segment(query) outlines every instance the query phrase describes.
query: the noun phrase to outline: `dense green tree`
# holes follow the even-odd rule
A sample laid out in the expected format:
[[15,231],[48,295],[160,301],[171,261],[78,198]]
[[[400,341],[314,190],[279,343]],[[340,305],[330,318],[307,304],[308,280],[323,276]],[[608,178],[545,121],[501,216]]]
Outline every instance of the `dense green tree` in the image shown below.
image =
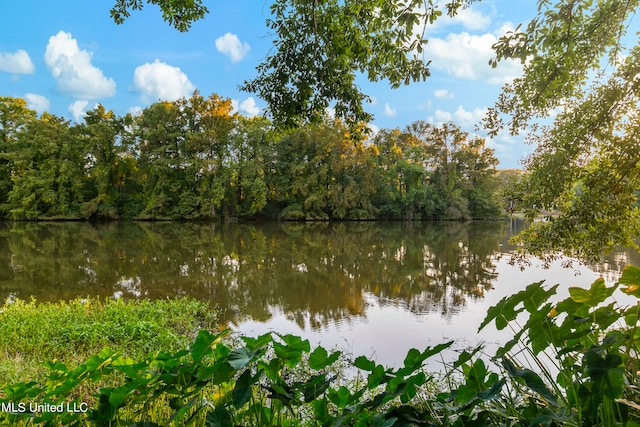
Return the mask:
[[230,171],[229,184],[226,188],[226,199],[225,206],[231,216],[253,216],[260,213],[266,206],[270,195],[268,189],[269,176],[273,173],[273,169],[275,158],[275,143],[270,122],[263,117],[247,118],[239,117],[236,126],[231,133],[230,142],[230,160],[229,165]]
[[174,103],[166,102],[159,102],[145,108],[135,122],[134,132],[138,154],[138,163],[141,174],[141,186],[144,203],[144,209],[141,214],[148,217],[167,218],[171,217],[173,209],[180,204],[180,199],[183,194],[182,189],[186,187],[185,177],[183,171],[189,165],[183,158],[184,138],[183,127],[179,120],[181,115],[179,109]]
[[138,178],[135,174],[135,162],[126,143],[128,139],[126,122],[131,122],[131,117],[117,117],[112,111],[108,111],[101,105],[97,105],[94,109],[87,112],[84,119],[85,123],[78,127],[87,147],[86,167],[89,176],[87,184],[91,189],[90,199],[82,207],[82,215],[87,218],[95,217],[100,218],[118,218],[122,213],[126,216],[133,216],[138,209],[130,210],[137,191],[137,184],[133,181]]
[[279,217],[283,219],[362,219],[374,217],[374,209],[371,203],[371,195],[374,191],[371,170],[367,162],[366,150],[361,142],[355,142],[351,139],[347,129],[339,122],[335,121],[304,127],[284,135],[278,143],[276,165],[276,173],[278,181],[276,203],[280,203],[283,209]]
[[449,219],[457,220],[462,219],[496,217],[500,210],[500,204],[495,195],[496,183],[493,177],[497,163],[492,149],[486,148],[484,139],[470,136],[452,123],[437,126],[419,120],[408,127],[405,131],[395,130],[381,132],[374,141],[378,154],[378,173],[381,179],[378,188],[384,193],[377,198],[383,208],[391,217],[407,219],[420,218]]
[[76,129],[71,128],[68,121],[44,112],[41,117],[28,123],[5,156],[13,163],[12,181],[13,185],[8,195],[10,217],[17,219],[71,218],[80,217],[80,207],[83,201],[83,185],[85,181],[85,172],[84,167],[86,150],[76,133]]
[[279,131],[264,117],[248,118],[232,113],[231,100],[212,95],[206,98],[196,92],[190,97],[171,102],[158,102],[143,110],[139,115],[119,117],[101,105],[87,112],[84,123],[74,124],[46,113],[39,118],[25,109],[24,123],[14,127],[6,119],[4,129],[13,129],[1,157],[9,189],[3,207],[6,216],[19,219],[64,218],[141,218],[157,219],[265,218],[293,220],[430,219],[461,219],[498,216],[499,212],[491,177],[496,160],[481,138],[471,138],[452,124],[437,127],[419,121],[405,130],[382,130],[372,141],[352,138],[351,128],[339,120],[327,118],[323,123],[307,125],[285,132]]
[[18,134],[24,130],[25,126],[36,118],[35,111],[28,109],[26,101],[20,98],[4,97],[0,97],[0,218],[8,211],[7,200],[12,187],[12,176],[14,173],[14,166],[10,153],[14,151],[18,140]]
[[373,146],[375,153],[377,184],[376,204],[380,209],[380,216],[392,219],[411,219],[432,218],[435,214],[435,206],[440,202],[433,193],[433,188],[429,183],[430,172],[428,156],[423,143],[406,132],[402,132],[398,129],[380,131],[373,141]]
[[[506,126],[512,134],[527,131],[530,139],[537,147],[526,163],[527,175],[519,190],[520,206],[531,218],[544,211],[555,213],[543,222],[537,222],[519,237],[528,252],[550,258],[562,252],[584,258],[597,258],[603,249],[611,249],[615,244],[633,245],[635,237],[640,234],[640,211],[637,204],[637,193],[640,188],[640,143],[637,137],[640,126],[638,107],[640,99],[640,47],[636,34],[626,34],[638,29],[633,20],[640,4],[637,0],[621,2],[616,0],[589,1],[561,0],[554,4],[539,0],[538,15],[520,30],[505,35],[496,45],[496,61],[508,58],[521,59],[524,65],[524,75],[505,87],[499,100],[486,121],[493,134]],[[553,118],[549,126],[539,126],[541,120],[549,122],[549,118]]]
[[224,99],[215,94],[205,98],[196,91],[190,98],[176,101],[176,105],[181,114],[180,119],[184,123],[183,134],[185,147],[183,153],[183,166],[186,185],[182,189],[182,203],[183,207],[180,212],[176,212],[179,217],[193,217],[206,218],[216,216],[216,209],[223,207],[222,215],[230,215],[233,208],[224,200],[226,187],[231,184],[231,164],[236,161],[232,158],[231,145],[231,135],[237,125],[238,115],[232,115],[232,104],[230,99]]
[[[275,32],[274,49],[257,68],[257,77],[244,83],[243,89],[257,94],[268,103],[270,113],[276,125],[295,126],[309,122],[322,122],[327,107],[334,105],[337,117],[342,118],[354,128],[371,117],[364,109],[363,102],[369,99],[355,83],[357,73],[363,73],[370,81],[388,80],[392,87],[425,79],[430,75],[429,62],[421,56],[425,28],[445,12],[452,15],[475,0],[448,0],[442,3],[429,0],[273,0],[271,7],[272,18],[267,20],[267,27]],[[164,20],[181,31],[187,31],[192,22],[204,17],[207,11],[200,0],[146,0],[161,7]],[[116,23],[122,23],[133,10],[141,9],[145,2],[141,0],[116,0],[111,14]]]

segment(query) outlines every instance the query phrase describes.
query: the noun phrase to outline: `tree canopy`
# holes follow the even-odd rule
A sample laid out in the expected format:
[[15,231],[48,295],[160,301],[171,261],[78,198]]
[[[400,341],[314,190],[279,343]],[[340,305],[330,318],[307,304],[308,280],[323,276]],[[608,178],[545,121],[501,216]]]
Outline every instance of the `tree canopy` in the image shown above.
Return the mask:
[[[371,115],[364,110],[364,103],[369,100],[356,83],[356,75],[363,74],[371,81],[387,80],[392,87],[426,79],[430,75],[429,61],[421,57],[425,26],[432,23],[444,13],[455,15],[457,11],[476,0],[448,0],[443,3],[431,0],[273,0],[270,9],[271,17],[265,21],[268,29],[274,32],[274,49],[257,68],[257,76],[241,85],[241,89],[259,95],[268,105],[268,113],[275,124],[281,127],[291,128],[307,123],[320,123],[328,107],[335,108],[336,116],[354,127],[371,119]],[[180,31],[187,31],[193,22],[204,17],[208,11],[201,0],[146,0],[147,3],[159,6],[166,21]],[[144,0],[117,0],[110,13],[116,23],[122,23],[133,11],[143,9]]]
[[537,255],[553,256],[561,251],[585,259],[597,258],[603,249],[609,249],[618,244],[631,246],[640,232],[640,212],[637,201],[640,184],[640,118],[638,111],[640,96],[640,47],[636,33],[631,33],[639,1],[599,0],[561,0],[554,4],[546,0],[538,0],[538,13],[526,26],[507,34],[495,45],[496,61],[508,58],[519,58],[524,64],[523,75],[504,87],[503,92],[487,119],[487,127],[494,135],[505,126],[513,134],[527,131],[530,142],[536,145],[535,151],[525,162],[527,173],[519,192],[520,205],[532,217],[544,212],[556,213],[543,222],[537,222],[519,237],[526,250]]
[[214,95],[205,98],[196,91],[191,97],[171,102],[156,102],[135,115],[118,116],[101,105],[87,112],[83,122],[75,124],[47,113],[38,116],[19,99],[0,96],[0,186],[4,191],[0,203],[0,217],[16,219],[121,218],[171,219],[262,218],[290,220],[337,219],[449,219],[492,218],[500,215],[501,200],[494,174],[497,161],[483,139],[471,136],[452,124],[437,126],[418,121],[405,129],[384,130],[372,140],[354,141],[342,121],[326,118],[322,123],[307,125],[285,132],[275,132],[271,122],[263,117],[248,118],[232,112],[231,100]]

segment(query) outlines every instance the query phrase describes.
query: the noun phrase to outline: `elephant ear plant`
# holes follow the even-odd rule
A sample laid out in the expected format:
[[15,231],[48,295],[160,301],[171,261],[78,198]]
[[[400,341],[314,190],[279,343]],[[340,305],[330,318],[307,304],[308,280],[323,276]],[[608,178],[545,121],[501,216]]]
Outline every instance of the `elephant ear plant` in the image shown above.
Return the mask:
[[[558,284],[546,290],[541,283],[531,284],[524,290],[502,300],[489,311],[479,330],[493,322],[498,329],[511,328],[515,337],[498,349],[494,359],[501,364],[515,388],[517,412],[532,425],[559,425],[565,423],[570,425],[639,426],[640,412],[640,331],[637,326],[640,309],[640,268],[631,265],[623,271],[618,283],[608,288],[602,278],[598,279],[587,289],[572,287],[568,289],[569,297],[557,303],[551,302],[558,288]],[[624,294],[634,299],[635,304],[622,309],[611,297],[619,286]],[[522,368],[527,365],[535,368]]]
[[[492,358],[486,357],[483,347],[462,351],[454,362],[444,364],[444,373],[427,373],[424,366],[426,360],[438,355],[443,361],[454,343],[449,342],[422,350],[409,350],[400,368],[387,368],[363,356],[350,360],[340,352],[318,347],[312,350],[308,341],[296,336],[271,333],[254,338],[241,336],[233,346],[227,330],[217,334],[202,329],[189,348],[174,353],[156,352],[137,362],[105,349],[74,369],[54,360],[48,363],[50,374],[43,384],[33,381],[2,385],[0,422],[15,425],[43,425],[154,426],[165,425],[232,426],[494,426],[610,426],[639,427],[640,411],[640,332],[637,327],[640,308],[640,268],[627,267],[616,285],[607,288],[603,279],[596,280],[588,289],[568,288],[569,296],[558,302],[558,285],[548,288],[537,282],[491,307],[479,330],[493,324],[499,329],[512,328],[515,337],[498,349]],[[64,406],[64,411],[31,411],[28,402]],[[635,304],[621,309],[613,299],[615,290],[632,298]],[[89,389],[92,384],[96,394],[88,396],[79,391]]]

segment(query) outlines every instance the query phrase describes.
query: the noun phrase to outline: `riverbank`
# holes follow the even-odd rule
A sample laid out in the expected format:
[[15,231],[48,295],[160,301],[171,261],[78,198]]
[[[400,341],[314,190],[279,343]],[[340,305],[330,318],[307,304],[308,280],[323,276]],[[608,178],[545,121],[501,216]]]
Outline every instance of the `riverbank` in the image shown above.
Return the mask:
[[105,348],[121,353],[123,357],[138,359],[146,357],[147,353],[156,351],[173,352],[185,347],[194,339],[199,329],[217,329],[218,311],[210,308],[208,304],[187,298],[178,298],[167,300],[128,300],[119,299],[80,298],[67,302],[45,302],[14,300],[7,300],[0,310],[0,384],[30,380],[41,381],[48,372],[45,362],[55,360],[61,362],[71,369],[83,363],[91,356],[97,354]]

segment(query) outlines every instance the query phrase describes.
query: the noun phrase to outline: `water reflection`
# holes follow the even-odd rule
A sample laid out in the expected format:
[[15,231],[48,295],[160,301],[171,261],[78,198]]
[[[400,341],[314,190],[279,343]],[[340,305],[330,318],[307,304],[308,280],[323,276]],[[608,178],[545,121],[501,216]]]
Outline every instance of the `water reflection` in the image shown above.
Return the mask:
[[[469,303],[483,298],[496,284],[499,262],[513,249],[508,242],[509,236],[524,227],[522,221],[507,222],[439,223],[312,223],[222,224],[180,223],[0,223],[0,297],[35,298],[39,300],[62,300],[88,296],[136,298],[163,298],[188,294],[224,309],[224,320],[236,325],[247,320],[266,322],[280,312],[301,328],[322,329],[333,323],[349,322],[366,317],[370,306],[397,308],[416,315],[435,314],[447,319],[460,313]],[[613,276],[627,263],[640,263],[637,253],[619,251],[605,259],[593,269]]]

